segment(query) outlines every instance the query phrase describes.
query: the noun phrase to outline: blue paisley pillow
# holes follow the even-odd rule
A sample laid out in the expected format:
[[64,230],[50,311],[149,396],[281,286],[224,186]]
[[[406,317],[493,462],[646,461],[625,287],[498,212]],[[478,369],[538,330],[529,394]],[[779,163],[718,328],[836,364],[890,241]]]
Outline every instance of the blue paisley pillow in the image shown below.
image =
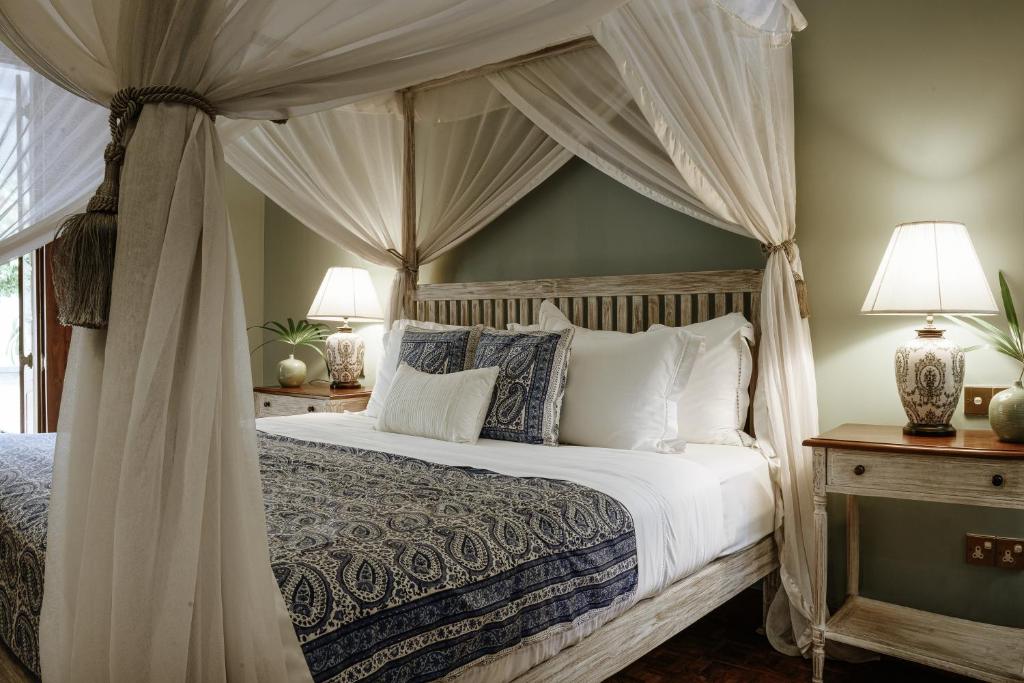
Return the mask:
[[432,374],[447,374],[472,368],[475,348],[483,326],[471,327],[441,331],[435,331],[409,326],[405,330],[401,340],[399,359],[399,366],[403,363],[419,371]]
[[559,332],[516,332],[487,329],[481,333],[476,348],[473,367],[478,368],[498,366],[499,371],[493,395],[480,437],[534,444],[557,445],[558,441],[561,406],[565,390],[570,349],[574,330],[570,328]]

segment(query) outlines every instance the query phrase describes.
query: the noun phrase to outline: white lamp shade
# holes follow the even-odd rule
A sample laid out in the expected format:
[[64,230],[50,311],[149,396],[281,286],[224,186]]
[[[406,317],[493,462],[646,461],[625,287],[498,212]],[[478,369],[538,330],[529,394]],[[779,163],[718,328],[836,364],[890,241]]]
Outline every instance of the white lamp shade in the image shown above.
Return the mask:
[[897,225],[861,309],[863,313],[884,314],[917,314],[950,313],[991,314],[999,312],[965,225],[955,222],[917,222]]
[[345,267],[331,267],[327,272],[307,315],[310,320],[339,321],[346,320],[360,322],[383,321],[383,313],[376,292],[369,274],[365,269]]

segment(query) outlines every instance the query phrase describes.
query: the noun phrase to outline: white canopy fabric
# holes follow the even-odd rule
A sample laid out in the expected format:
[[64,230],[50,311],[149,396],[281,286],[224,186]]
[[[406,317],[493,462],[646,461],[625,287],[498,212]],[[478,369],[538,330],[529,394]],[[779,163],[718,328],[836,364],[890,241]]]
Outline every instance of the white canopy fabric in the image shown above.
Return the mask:
[[754,404],[755,430],[760,444],[778,455],[779,481],[785,522],[779,532],[783,588],[773,606],[767,631],[777,649],[791,652],[804,651],[809,647],[813,564],[812,457],[801,441],[818,431],[816,386],[808,322],[803,318],[795,280],[803,278],[795,241],[795,155],[791,51],[779,32],[766,32],[705,1],[649,0],[631,3],[609,14],[596,26],[595,35],[619,67],[623,79],[679,171],[696,196],[720,217],[739,224],[770,249],[763,283],[758,381]]
[[[414,280],[414,267],[474,234],[575,154],[664,204],[761,240],[770,252],[762,297],[762,335],[755,421],[760,442],[777,457],[786,523],[779,533],[785,587],[773,611],[772,642],[793,652],[807,648],[810,593],[810,466],[801,441],[817,429],[812,357],[794,281],[801,268],[794,241],[793,113],[789,34],[804,23],[791,0],[458,0],[289,3],[282,0],[178,0],[161,4],[139,0],[38,0],[0,9],[0,36],[30,67],[75,94],[104,104],[119,87],[176,84],[202,92],[220,111],[237,118],[292,118],[287,124],[227,124],[230,161],[257,187],[324,236],[370,260],[398,268],[391,311]],[[220,190],[219,131],[198,111],[181,105],[147,105],[128,148],[120,200],[120,227],[109,331],[76,331],[55,460],[42,623],[42,659],[46,680],[137,680],[143,671],[153,680],[309,680],[269,566],[252,420],[249,374],[237,271]],[[418,82],[508,58],[582,33],[588,24],[604,52],[594,48],[414,94],[415,188],[403,187],[404,112],[394,91]],[[416,245],[403,244],[404,198],[415,195]],[[23,220],[14,232],[52,229]]]

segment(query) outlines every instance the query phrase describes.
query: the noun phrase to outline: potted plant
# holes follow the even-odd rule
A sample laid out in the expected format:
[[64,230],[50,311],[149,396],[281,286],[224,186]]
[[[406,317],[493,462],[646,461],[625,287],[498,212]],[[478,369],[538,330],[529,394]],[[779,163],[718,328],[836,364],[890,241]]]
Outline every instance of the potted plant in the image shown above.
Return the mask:
[[1001,440],[1020,443],[1024,443],[1024,387],[1021,382],[1024,378],[1024,343],[1012,296],[1009,290],[1004,274],[999,271],[999,282],[1008,331],[1003,330],[976,316],[950,316],[954,321],[972,330],[986,341],[991,347],[1021,364],[1021,373],[1011,387],[994,395],[991,400],[989,410],[989,418],[992,429]]
[[289,357],[278,363],[278,382],[283,387],[297,387],[302,385],[306,379],[307,369],[305,363],[294,356],[295,350],[301,346],[312,348],[323,358],[323,351],[319,345],[323,343],[330,332],[328,327],[319,323],[311,323],[304,319],[297,322],[288,317],[286,324],[275,321],[269,321],[263,324],[251,326],[248,330],[259,329],[272,333],[274,337],[262,343],[252,350],[251,354],[271,342],[281,342],[291,346]]

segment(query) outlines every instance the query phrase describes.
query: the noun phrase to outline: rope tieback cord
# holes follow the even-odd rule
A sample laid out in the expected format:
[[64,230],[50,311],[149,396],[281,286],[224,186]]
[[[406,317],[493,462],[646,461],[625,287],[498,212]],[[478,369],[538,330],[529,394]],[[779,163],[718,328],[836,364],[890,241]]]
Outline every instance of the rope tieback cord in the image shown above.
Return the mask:
[[410,274],[414,275],[418,273],[418,268],[415,266],[398,251],[395,249],[388,248],[387,252],[399,259],[402,263],[401,268]]
[[[795,239],[791,238],[778,244],[773,244],[761,243],[761,250],[766,256],[770,256],[779,252],[783,252],[792,266],[795,266],[796,252],[796,243]],[[805,281],[801,274],[797,272],[794,267],[794,281],[801,318],[807,318],[810,313],[807,286]]]
[[105,169],[104,179],[88,203],[86,212],[69,217],[58,227],[53,258],[53,279],[58,308],[58,319],[61,324],[97,329],[106,328],[108,323],[116,240],[120,174],[130,130],[145,105],[158,103],[179,104],[195,107],[213,120],[218,112],[204,97],[189,89],[179,86],[126,87],[116,92],[110,102],[109,124],[111,139],[104,152]]

